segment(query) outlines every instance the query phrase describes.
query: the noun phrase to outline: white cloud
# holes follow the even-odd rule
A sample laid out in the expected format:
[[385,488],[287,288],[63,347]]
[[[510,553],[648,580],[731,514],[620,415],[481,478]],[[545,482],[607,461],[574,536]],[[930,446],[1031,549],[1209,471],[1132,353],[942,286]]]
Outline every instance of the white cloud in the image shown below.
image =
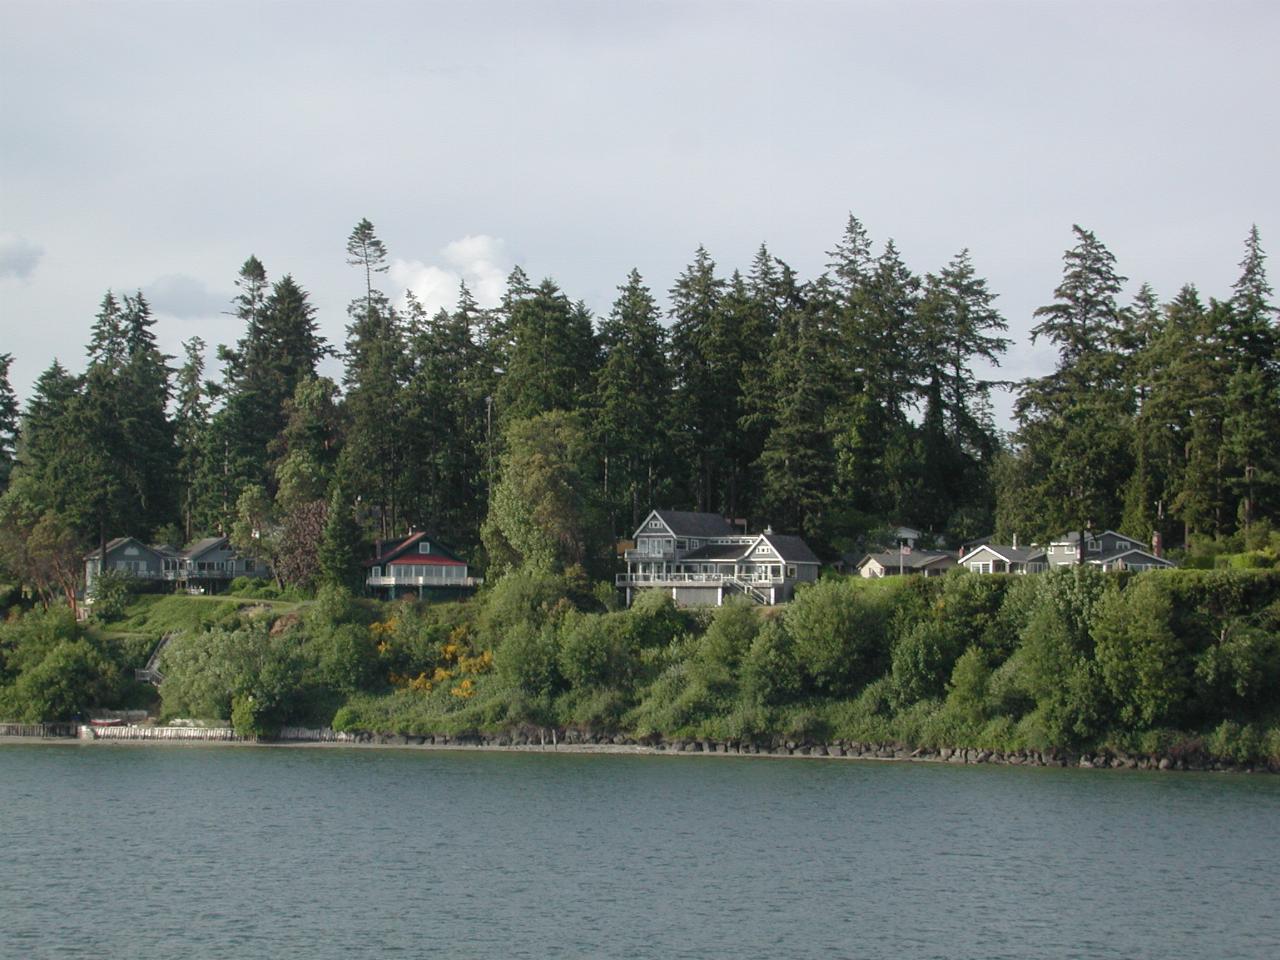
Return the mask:
[[495,307],[501,300],[509,267],[504,240],[486,235],[469,235],[446,244],[438,253],[439,263],[396,259],[390,264],[389,277],[396,289],[412,291],[430,314],[442,308],[452,310],[456,305],[460,282],[464,280],[481,307]]
[[13,234],[0,234],[0,278],[27,279],[31,277],[44,253],[43,248],[23,238]]
[[144,292],[154,312],[182,319],[202,319],[231,311],[232,295],[211,291],[203,281],[185,274],[169,274],[160,277],[144,288]]

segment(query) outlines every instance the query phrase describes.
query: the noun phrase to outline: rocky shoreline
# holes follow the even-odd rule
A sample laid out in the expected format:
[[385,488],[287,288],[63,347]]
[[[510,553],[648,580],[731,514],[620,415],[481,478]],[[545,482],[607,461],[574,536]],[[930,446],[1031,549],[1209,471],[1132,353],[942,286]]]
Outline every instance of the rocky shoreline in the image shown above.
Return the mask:
[[[922,762],[955,764],[1162,771],[1260,773],[1280,773],[1280,763],[1239,764],[1216,759],[1196,749],[1163,755],[1135,754],[1106,749],[1092,752],[1077,752],[1063,749],[1004,751],[975,748],[913,748],[894,743],[841,740],[825,741],[776,737],[753,740],[729,740],[641,737],[585,731],[526,728],[503,734],[470,733],[421,735],[369,732],[336,732],[327,728],[285,728],[278,736],[258,739],[236,735],[230,728],[173,728],[149,726],[129,726],[96,730],[81,726],[79,736],[44,735],[42,742],[172,745],[188,744],[241,745],[276,747],[359,747],[516,752],[560,752],[568,754],[611,754],[696,757],[742,757]],[[0,743],[30,742],[32,735],[13,735],[0,730]]]
[[374,746],[522,751],[558,751],[578,753],[621,753],[663,756],[721,756],[930,762],[963,765],[982,764],[1064,768],[1257,773],[1280,773],[1280,765],[1228,763],[1191,751],[1178,755],[1146,755],[1107,750],[1084,752],[1057,750],[1009,752],[974,748],[909,748],[900,744],[841,740],[823,741],[775,738],[752,741],[722,741],[707,739],[636,738],[618,734],[598,734],[573,730],[557,731],[526,730],[505,734],[416,735],[366,732],[353,733],[350,743]]

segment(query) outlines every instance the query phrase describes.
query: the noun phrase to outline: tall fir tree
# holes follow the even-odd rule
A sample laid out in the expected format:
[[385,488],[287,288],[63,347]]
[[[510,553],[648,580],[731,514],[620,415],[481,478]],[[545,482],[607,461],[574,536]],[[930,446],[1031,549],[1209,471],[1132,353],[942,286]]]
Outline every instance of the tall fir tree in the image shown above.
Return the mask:
[[19,404],[10,383],[9,374],[13,355],[4,352],[0,357],[0,495],[8,486],[10,477],[16,458],[19,427]]
[[404,324],[384,292],[373,286],[374,276],[387,270],[387,252],[367,219],[360,220],[347,241],[348,262],[363,273],[364,294],[350,303],[345,356],[346,415],[349,423],[348,440],[341,455],[340,476],[345,487],[374,509],[379,536],[387,538],[399,529],[401,522],[401,490],[406,452],[405,435],[409,427],[402,412],[402,387],[407,371]]
[[719,393],[715,369],[719,362],[714,355],[717,315],[726,284],[715,273],[716,265],[704,247],[698,246],[692,263],[680,274],[670,292],[671,309],[670,363],[673,385],[668,417],[676,463],[684,466],[684,473],[677,478],[676,498],[702,511],[721,510],[720,485],[724,467],[726,438],[717,413],[727,399]]
[[602,490],[614,535],[625,536],[634,531],[644,513],[657,504],[669,466],[667,438],[664,433],[664,407],[671,384],[664,350],[665,336],[655,300],[636,269],[631,270],[599,332],[604,357],[596,377],[591,427],[596,447],[602,459]]
[[1040,460],[1035,489],[1037,528],[1015,532],[1043,537],[1069,530],[1083,533],[1119,524],[1123,506],[1121,492],[1131,470],[1130,401],[1123,385],[1121,362],[1114,348],[1123,327],[1123,313],[1116,299],[1125,279],[1116,273],[1114,255],[1090,232],[1075,225],[1076,246],[1065,252],[1063,280],[1055,290],[1055,301],[1034,311],[1040,322],[1033,329],[1033,339],[1046,338],[1058,346],[1059,368],[1047,377],[1025,382],[1015,408],[1018,424],[1017,445],[1034,450]]

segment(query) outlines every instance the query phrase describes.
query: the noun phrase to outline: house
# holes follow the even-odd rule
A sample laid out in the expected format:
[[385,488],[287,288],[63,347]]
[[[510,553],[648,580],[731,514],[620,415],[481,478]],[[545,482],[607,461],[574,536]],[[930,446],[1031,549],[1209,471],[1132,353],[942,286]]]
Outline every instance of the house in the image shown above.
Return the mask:
[[1137,547],[1119,548],[1110,552],[1088,557],[1087,564],[1100,566],[1104,571],[1129,570],[1139,572],[1145,570],[1174,568],[1176,565],[1170,561],[1153,553]]
[[965,553],[959,560],[960,565],[971,572],[980,573],[1010,573],[1021,574],[1041,572],[1048,568],[1044,549],[1037,547],[1023,547],[990,543],[986,543]]
[[366,588],[372,595],[385,599],[395,599],[409,594],[424,598],[433,593],[451,594],[473,589],[484,582],[481,578],[470,576],[467,563],[453,551],[424,532],[413,532],[403,538],[376,542],[374,556],[364,563]]
[[105,543],[106,557],[105,568],[101,559],[103,550],[100,546],[84,556],[86,593],[91,593],[93,584],[102,569],[118,572],[139,580],[154,581],[166,579],[167,563],[174,554],[169,548],[150,546],[133,537],[117,537]]
[[215,592],[217,584],[241,577],[270,577],[271,571],[267,564],[250,557],[241,557],[225,536],[215,536],[202,539],[191,544],[180,553],[181,564],[177,567],[179,584],[194,592]]
[[775,533],[769,528],[758,534],[744,533],[717,514],[668,510],[652,510],[634,534],[635,548],[623,551],[628,572],[616,575],[617,586],[625,591],[629,606],[637,589],[652,588],[667,590],[680,606],[720,606],[728,596],[743,595],[758,603],[775,604],[791,600],[797,584],[817,581],[820,562],[800,537]]
[[857,563],[856,568],[859,575],[865,578],[878,578],[886,576],[904,574],[918,574],[926,576],[938,576],[955,567],[957,563],[957,555],[949,551],[919,550],[909,549],[867,554]]
[[[132,537],[115,538],[106,544],[107,561],[105,569],[119,571],[143,582],[166,582],[194,592],[214,591],[217,585],[242,576],[267,577],[271,572],[267,564],[249,557],[240,557],[224,535],[200,539],[181,551],[166,545],[147,545]],[[85,576],[86,592],[91,594],[93,582],[102,568],[100,548],[85,555]]]
[[[1052,541],[1047,548],[1047,557],[1051,570],[1061,566],[1090,562],[1105,556],[1110,556],[1134,549],[1140,549],[1144,546],[1142,542],[1110,530],[1106,530],[1098,533],[1086,532],[1082,541],[1080,533],[1074,531]],[[1173,566],[1166,561],[1163,566]]]

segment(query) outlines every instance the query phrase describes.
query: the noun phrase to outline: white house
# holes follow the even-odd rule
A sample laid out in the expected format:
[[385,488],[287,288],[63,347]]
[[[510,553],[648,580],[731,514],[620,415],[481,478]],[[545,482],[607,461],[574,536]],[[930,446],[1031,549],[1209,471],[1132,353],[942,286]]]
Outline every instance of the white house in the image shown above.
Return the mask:
[[762,604],[777,604],[792,599],[796,584],[817,581],[820,562],[800,537],[774,533],[770,528],[756,535],[738,531],[718,514],[654,509],[634,533],[635,547],[623,552],[628,572],[617,575],[617,586],[625,590],[629,606],[637,589],[648,588],[668,590],[677,604],[684,606],[720,606],[728,596],[742,595]]

